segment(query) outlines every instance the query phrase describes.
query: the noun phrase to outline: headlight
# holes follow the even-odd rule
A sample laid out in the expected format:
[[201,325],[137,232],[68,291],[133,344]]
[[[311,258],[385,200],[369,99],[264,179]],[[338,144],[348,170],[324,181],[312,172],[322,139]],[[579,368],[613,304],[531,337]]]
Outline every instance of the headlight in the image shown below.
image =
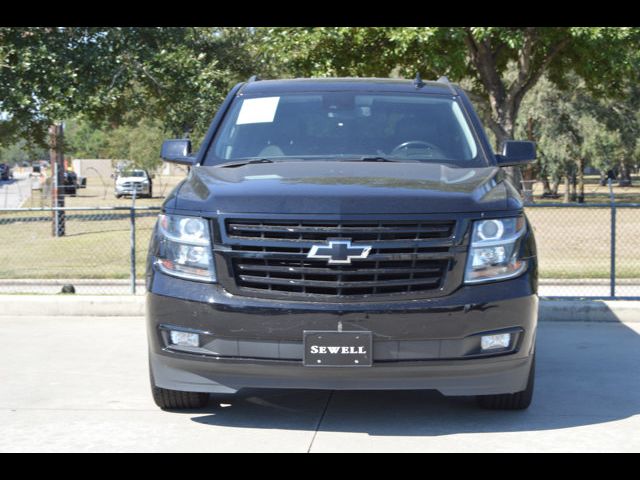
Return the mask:
[[478,283],[487,281],[500,280],[514,277],[526,270],[527,262],[518,257],[520,241],[526,231],[526,224],[524,216],[510,218],[481,220],[474,222],[470,249],[465,272],[465,283]]
[[216,280],[208,222],[202,218],[160,214],[158,221],[158,232],[159,238],[156,256],[156,264],[161,271],[170,275],[187,279],[211,282]]

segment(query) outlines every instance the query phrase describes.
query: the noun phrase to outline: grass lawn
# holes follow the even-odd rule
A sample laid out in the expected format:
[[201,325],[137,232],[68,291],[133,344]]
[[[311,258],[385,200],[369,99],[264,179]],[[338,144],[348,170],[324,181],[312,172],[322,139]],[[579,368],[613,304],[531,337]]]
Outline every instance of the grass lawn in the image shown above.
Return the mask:
[[[610,222],[611,214],[609,209],[592,208],[588,209],[570,208],[529,208],[527,214],[536,235],[541,278],[608,278],[610,274]],[[640,231],[640,209],[631,209],[619,208],[617,212],[616,268],[618,278],[640,278],[640,257],[635,247]]]
[[[113,213],[91,211],[87,212],[68,212],[69,216],[66,220],[66,235],[62,237],[52,237],[51,221],[26,221],[11,223],[0,223],[0,241],[4,248],[0,249],[0,278],[26,278],[49,279],[75,278],[94,279],[111,278],[124,279],[129,277],[130,263],[130,221],[127,217],[128,212],[116,212],[121,218],[115,217]],[[144,263],[150,237],[156,217],[157,212],[147,212],[151,216],[136,217],[136,261],[137,277],[142,278],[144,274]],[[20,213],[21,218],[43,218],[39,212]],[[95,215],[94,220],[77,219],[70,215]],[[17,214],[5,215],[0,216],[0,221],[5,221]]]
[[[95,211],[67,211],[66,236],[56,238],[51,235],[52,227],[51,212],[20,212],[0,214],[0,243],[4,248],[0,249],[0,279],[59,279],[70,278],[93,279],[127,279],[130,273],[130,222],[127,211],[107,212]],[[83,207],[132,206],[131,197],[115,199],[113,181],[103,185],[100,178],[88,178],[87,188],[78,190],[75,197],[65,197],[65,207]],[[139,212],[136,221],[136,271],[138,279],[144,276],[145,260],[147,249],[157,212]],[[166,196],[185,176],[155,176],[153,186],[153,198],[136,198],[135,206],[147,206],[160,207]],[[47,207],[51,205],[51,197],[37,190],[21,205],[28,208]],[[18,217],[33,221],[7,222]]]

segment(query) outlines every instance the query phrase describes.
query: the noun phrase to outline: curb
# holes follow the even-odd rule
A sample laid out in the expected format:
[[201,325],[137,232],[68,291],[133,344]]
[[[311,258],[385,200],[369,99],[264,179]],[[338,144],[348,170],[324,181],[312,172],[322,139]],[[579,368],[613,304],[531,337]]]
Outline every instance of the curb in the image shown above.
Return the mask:
[[[110,296],[106,295],[0,295],[0,316],[93,316],[136,317],[145,316],[145,296],[121,295]],[[583,299],[577,300],[546,299],[541,298],[539,310],[540,321],[593,322],[640,323],[640,301],[606,300]]]
[[123,295],[110,296],[106,295],[0,295],[0,316],[95,316],[136,317],[145,315],[145,296]]

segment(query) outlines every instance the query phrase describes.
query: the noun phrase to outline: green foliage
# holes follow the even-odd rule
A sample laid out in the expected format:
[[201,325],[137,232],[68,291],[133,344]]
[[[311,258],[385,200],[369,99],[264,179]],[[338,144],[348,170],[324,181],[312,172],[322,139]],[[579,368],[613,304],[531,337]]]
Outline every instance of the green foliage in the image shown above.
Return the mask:
[[[155,165],[162,136],[180,137],[188,130],[196,141],[202,138],[220,102],[233,84],[255,73],[265,78],[289,76],[402,76],[412,78],[418,70],[425,79],[446,75],[464,86],[498,143],[513,136],[519,119],[521,106],[531,104],[527,114],[535,116],[545,164],[540,168],[569,169],[576,156],[587,156],[594,165],[617,161],[613,157],[638,158],[638,117],[640,93],[632,81],[640,77],[640,28],[590,27],[307,27],[214,28],[209,27],[0,27],[0,144],[9,145],[22,138],[26,145],[46,144],[45,130],[53,122],[68,120],[66,147],[74,157],[129,157],[140,166]],[[544,76],[547,80],[537,98],[527,98]]]
[[160,122],[151,120],[143,120],[133,128],[129,127],[120,127],[110,132],[106,150],[108,158],[117,159],[125,159],[130,161],[130,165],[135,167],[153,171],[160,167],[162,161],[159,156],[161,143],[165,137],[165,133]]
[[397,63],[391,29],[386,27],[322,27],[308,28],[304,27],[270,28],[257,28],[256,37],[259,48],[259,64],[268,67],[264,74],[303,76],[365,76],[389,76]]
[[130,121],[116,128],[105,126],[98,128],[86,120],[76,119],[66,123],[65,142],[66,154],[75,158],[99,158],[112,159],[116,162],[126,160],[131,166],[152,171],[160,167],[162,162],[159,155],[161,145],[167,134],[161,122],[150,119],[143,119],[132,125]]
[[27,144],[25,140],[21,140],[0,149],[0,163],[7,163],[11,165],[19,165],[25,161],[30,162],[34,160],[47,158],[47,151],[37,146]]
[[[538,144],[540,173],[551,177],[558,178],[575,170],[575,162],[579,159],[584,159],[586,164],[605,171],[618,166],[621,162],[631,164],[637,160],[638,147],[640,135],[640,116],[638,108],[640,103],[638,87],[632,82],[620,88],[627,93],[620,98],[601,98],[594,95],[585,82],[575,75],[567,74],[566,78],[571,85],[571,90],[563,92],[547,79],[543,78],[535,88],[522,106],[522,118],[532,119],[534,127],[533,135]],[[527,137],[525,122],[521,122],[516,133],[521,137]]]
[[82,115],[87,119],[116,126],[124,122],[126,117],[135,124],[142,118],[156,118],[175,135],[182,135],[185,130],[192,130],[201,136],[231,84],[252,69],[251,56],[245,54],[249,29],[161,27],[92,28],[86,27],[0,27],[0,112],[5,112],[5,119],[0,122],[0,143],[9,143],[19,137],[44,144],[46,128],[52,123]]
[[412,78],[418,70],[424,78],[436,78],[445,74],[455,81],[466,83],[486,122],[499,141],[512,137],[521,102],[545,72],[560,89],[571,88],[566,75],[572,71],[583,79],[590,92],[608,95],[621,94],[622,78],[638,78],[640,28],[502,27],[411,27],[328,27],[306,28],[282,27],[257,29],[261,47],[261,57],[274,71],[295,76],[384,76],[399,75]]
[[72,157],[89,159],[94,158],[109,158],[107,153],[109,136],[106,130],[106,127],[100,128],[89,122],[80,118],[76,118],[65,122],[65,139],[65,154]]

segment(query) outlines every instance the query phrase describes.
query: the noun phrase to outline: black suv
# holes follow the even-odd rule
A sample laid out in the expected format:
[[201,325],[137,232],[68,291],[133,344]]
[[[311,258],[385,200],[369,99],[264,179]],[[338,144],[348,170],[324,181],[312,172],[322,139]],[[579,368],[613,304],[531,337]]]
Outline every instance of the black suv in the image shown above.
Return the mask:
[[0,180],[5,181],[7,181],[13,178],[13,175],[11,167],[8,164],[4,163],[0,163]]
[[77,174],[73,171],[69,170],[65,170],[63,174],[63,181],[62,190],[63,194],[73,196],[77,196],[77,189],[80,188],[78,182],[78,178]]
[[448,396],[477,396],[480,406],[520,410],[529,406],[533,391],[538,297],[535,241],[518,191],[500,168],[533,161],[536,147],[531,142],[507,142],[501,155],[494,154],[465,92],[445,79],[435,82],[382,79],[298,79],[241,83],[232,89],[216,115],[199,152],[193,157],[189,140],[167,140],[162,148],[163,159],[192,166],[188,176],[167,198],[151,239],[147,272],[147,311],[151,382],[154,399],[161,408],[194,408],[206,405],[209,393],[232,393],[244,387],[330,389],[436,389]]

